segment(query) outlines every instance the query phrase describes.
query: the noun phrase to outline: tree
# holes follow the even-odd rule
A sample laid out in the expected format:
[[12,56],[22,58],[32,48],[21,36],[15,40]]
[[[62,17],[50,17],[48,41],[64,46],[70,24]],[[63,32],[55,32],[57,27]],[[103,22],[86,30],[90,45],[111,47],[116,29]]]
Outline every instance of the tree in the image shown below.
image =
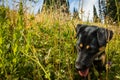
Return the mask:
[[99,2],[99,16],[101,20],[101,21],[103,24],[106,16],[106,3],[105,5],[106,1],[104,0],[99,0],[98,4]]
[[119,22],[119,19],[117,18],[120,18],[120,1],[116,0],[107,0],[107,16],[108,16],[114,20],[112,21],[116,21]]
[[100,21],[98,16],[97,13],[95,6],[93,6],[93,11],[94,19],[93,17],[94,22],[96,22]]
[[47,6],[48,7],[53,6],[54,8],[57,4],[57,8],[58,8],[63,5],[67,5],[67,4],[66,0],[44,0],[44,2]]

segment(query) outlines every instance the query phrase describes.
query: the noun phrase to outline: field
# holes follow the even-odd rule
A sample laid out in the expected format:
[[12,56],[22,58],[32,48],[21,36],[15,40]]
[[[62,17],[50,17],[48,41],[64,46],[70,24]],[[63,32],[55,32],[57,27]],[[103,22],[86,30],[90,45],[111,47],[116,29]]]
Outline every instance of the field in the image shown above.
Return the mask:
[[77,80],[80,78],[79,75],[76,70],[74,64],[77,55],[75,45],[76,45],[76,41],[75,34],[76,34],[75,29],[76,24],[81,23],[79,24],[84,24],[95,25],[108,28],[113,30],[114,32],[114,36],[112,40],[109,43],[106,48],[107,60],[112,63],[111,66],[107,67],[108,72],[103,72],[103,78],[109,80],[120,80],[120,31],[120,26],[116,25],[118,26],[111,25],[107,23],[103,24],[99,23],[94,23],[82,22],[77,19],[70,20],[70,16],[68,14],[64,14],[59,10],[47,10],[49,11],[43,10],[43,12],[42,13],[35,16],[24,13],[21,8],[17,13],[16,11],[12,11],[6,8],[0,7],[0,59],[0,80]]

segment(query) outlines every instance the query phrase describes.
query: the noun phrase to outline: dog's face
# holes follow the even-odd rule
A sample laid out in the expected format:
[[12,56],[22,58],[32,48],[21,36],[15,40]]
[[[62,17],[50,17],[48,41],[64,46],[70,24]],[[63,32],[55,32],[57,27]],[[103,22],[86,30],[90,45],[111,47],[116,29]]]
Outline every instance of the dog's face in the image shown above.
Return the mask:
[[109,30],[103,28],[99,28],[95,26],[84,25],[78,24],[76,28],[76,33],[77,33],[76,37],[78,38],[76,45],[77,50],[78,54],[76,61],[76,62],[75,66],[81,76],[86,77],[88,75],[89,69],[91,66],[96,56],[99,51],[99,47],[100,48],[104,46],[106,46],[107,40],[110,40],[112,38],[113,32]]

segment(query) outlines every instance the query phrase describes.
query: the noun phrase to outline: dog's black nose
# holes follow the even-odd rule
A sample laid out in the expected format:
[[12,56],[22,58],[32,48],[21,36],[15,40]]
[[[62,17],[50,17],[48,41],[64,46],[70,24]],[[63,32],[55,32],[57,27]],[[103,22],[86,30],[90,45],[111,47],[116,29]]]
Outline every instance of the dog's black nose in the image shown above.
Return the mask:
[[80,68],[80,63],[78,62],[75,63],[75,68],[79,70]]
[[75,65],[76,69],[79,70],[84,70],[88,67],[87,66],[85,63],[81,62],[76,62]]

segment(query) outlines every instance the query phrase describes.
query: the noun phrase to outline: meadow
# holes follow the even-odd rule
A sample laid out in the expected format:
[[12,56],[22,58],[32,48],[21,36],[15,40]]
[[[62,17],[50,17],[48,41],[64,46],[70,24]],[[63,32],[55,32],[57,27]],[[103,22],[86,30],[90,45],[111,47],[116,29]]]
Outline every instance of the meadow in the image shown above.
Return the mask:
[[80,23],[81,24],[97,25],[98,26],[108,28],[113,30],[114,34],[113,38],[108,44],[106,48],[107,60],[111,62],[111,66],[105,68],[109,71],[107,72],[103,72],[103,78],[107,80],[120,80],[120,25],[110,25],[109,23],[101,24],[100,22],[96,23],[93,23],[83,22],[77,19],[70,20],[70,16],[67,14],[60,11],[62,10],[51,10],[53,9],[46,10],[46,9],[42,11],[42,13],[35,16],[34,15],[30,15],[24,12],[22,8],[20,8],[18,12],[7,9],[9,8],[0,7],[0,80],[78,80],[80,77],[76,70],[74,65],[77,54],[75,44],[76,46],[76,41],[75,34],[76,36],[75,28],[76,24]]

